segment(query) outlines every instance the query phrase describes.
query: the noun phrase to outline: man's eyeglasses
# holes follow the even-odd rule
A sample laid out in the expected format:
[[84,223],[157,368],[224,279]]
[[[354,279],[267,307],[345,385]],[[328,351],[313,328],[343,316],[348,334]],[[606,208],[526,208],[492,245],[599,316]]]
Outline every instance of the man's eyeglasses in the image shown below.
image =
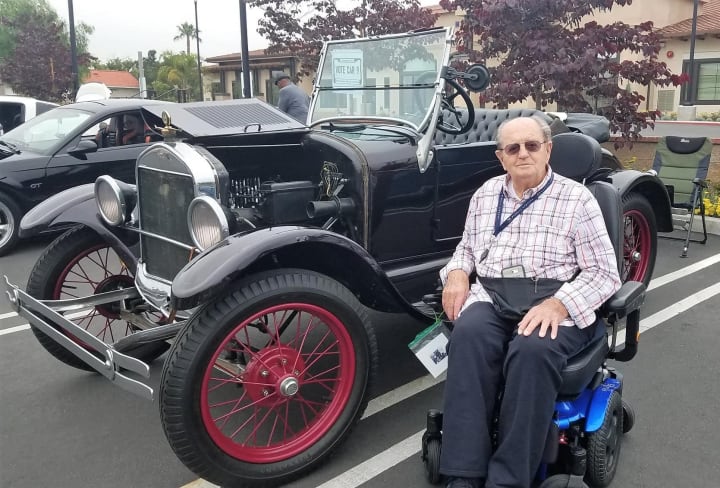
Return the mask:
[[[521,147],[521,143],[514,143],[506,145],[502,148],[497,149],[503,151],[509,155],[517,155],[520,151]],[[544,144],[548,141],[543,142],[537,141],[527,141],[523,143],[526,150],[530,153],[539,151],[543,144]]]

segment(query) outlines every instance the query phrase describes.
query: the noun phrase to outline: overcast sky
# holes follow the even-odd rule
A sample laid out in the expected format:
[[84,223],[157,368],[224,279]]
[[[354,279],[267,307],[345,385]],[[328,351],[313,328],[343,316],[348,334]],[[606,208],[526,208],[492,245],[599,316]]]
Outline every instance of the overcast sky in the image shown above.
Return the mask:
[[[186,41],[172,41],[178,33],[178,26],[184,22],[195,23],[194,0],[125,0],[121,2],[109,2],[94,0],[73,0],[75,23],[83,21],[96,28],[90,39],[89,48],[91,53],[103,61],[115,57],[136,59],[138,51],[158,50],[158,54],[166,50],[178,52],[186,50]],[[198,0],[198,23],[201,37],[200,52],[202,58],[241,51],[239,9],[239,0]],[[248,8],[248,41],[250,50],[265,48],[269,43],[256,33],[258,19],[262,17],[262,12]],[[61,18],[68,19],[68,0],[47,0]],[[191,52],[195,54],[196,46],[194,39],[191,45]]]

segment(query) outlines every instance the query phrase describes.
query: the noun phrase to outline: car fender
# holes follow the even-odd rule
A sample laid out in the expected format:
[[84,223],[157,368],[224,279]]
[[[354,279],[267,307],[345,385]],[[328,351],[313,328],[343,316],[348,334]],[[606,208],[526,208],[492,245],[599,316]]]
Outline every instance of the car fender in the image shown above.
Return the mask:
[[27,238],[48,230],[59,227],[81,224],[94,230],[113,248],[131,272],[135,274],[137,263],[137,256],[130,248],[138,239],[137,234],[106,226],[99,215],[94,196],[94,184],[90,183],[69,189],[52,196],[37,205],[25,214],[20,223],[19,237]]
[[335,279],[351,290],[365,306],[384,312],[404,312],[423,320],[428,318],[405,300],[373,257],[361,246],[345,236],[319,228],[296,226],[280,226],[245,232],[231,236],[198,256],[179,271],[172,283],[172,305],[179,309],[188,309],[209,301],[243,277],[269,269],[284,268],[305,269],[315,271]]
[[602,426],[606,410],[613,392],[621,389],[622,384],[619,380],[612,378],[607,378],[594,392],[588,410],[586,420],[585,433],[591,433],[596,431]]
[[611,182],[618,190],[622,198],[633,192],[639,193],[646,197],[654,211],[658,231],[663,232],[669,232],[673,231],[671,206],[670,199],[666,188],[661,179],[651,173],[634,170],[625,170],[615,172],[610,175]]

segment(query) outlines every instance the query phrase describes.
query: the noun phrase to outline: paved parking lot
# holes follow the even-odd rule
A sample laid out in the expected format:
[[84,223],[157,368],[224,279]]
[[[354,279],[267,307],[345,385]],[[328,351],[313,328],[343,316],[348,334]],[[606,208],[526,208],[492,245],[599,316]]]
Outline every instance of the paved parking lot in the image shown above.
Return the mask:
[[[198,479],[175,458],[163,437],[157,406],[110,385],[103,378],[64,366],[42,350],[21,318],[13,315],[3,297],[0,301],[0,486],[10,488],[159,487],[212,486]],[[618,474],[611,487],[674,488],[680,486],[717,488],[720,463],[717,446],[720,430],[716,409],[720,402],[720,337],[717,326],[720,309],[720,237],[712,235],[706,246],[691,245],[689,259],[679,259],[681,242],[660,240],[658,262],[643,313],[640,352],[633,362],[619,365],[626,378],[624,396],[637,410],[636,428],[625,438]],[[421,327],[403,315],[373,315],[382,354],[379,397],[372,401],[367,413],[348,441],[324,467],[291,485],[298,487],[428,487],[418,453],[426,409],[441,406],[443,384],[429,377],[405,346]],[[13,282],[22,284],[46,242],[36,242],[0,260],[0,275],[7,274]],[[152,382],[158,383],[161,361],[154,362]]]

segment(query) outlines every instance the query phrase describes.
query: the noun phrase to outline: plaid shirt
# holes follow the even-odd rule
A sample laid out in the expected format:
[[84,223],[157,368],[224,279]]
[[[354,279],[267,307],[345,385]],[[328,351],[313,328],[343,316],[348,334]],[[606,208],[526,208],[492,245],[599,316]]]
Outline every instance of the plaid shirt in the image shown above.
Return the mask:
[[[474,269],[479,276],[498,278],[504,268],[520,265],[524,268],[526,277],[559,279],[566,282],[554,296],[561,301],[570,315],[560,325],[583,328],[592,324],[596,320],[594,311],[620,288],[621,282],[618,274],[616,257],[597,201],[583,185],[556,174],[547,190],[495,237],[493,236],[499,193],[506,192],[500,221],[503,221],[528,198],[545,185],[552,174],[551,169],[538,187],[527,190],[520,199],[514,191],[507,175],[489,179],[473,196],[470,203],[463,235],[451,260],[440,272],[442,282],[446,282],[449,271],[461,269],[470,274]],[[491,298],[478,281],[471,285],[469,296],[461,310],[478,301],[491,302]],[[571,282],[567,282],[579,269],[581,273]],[[488,256],[480,262],[484,250]]]

